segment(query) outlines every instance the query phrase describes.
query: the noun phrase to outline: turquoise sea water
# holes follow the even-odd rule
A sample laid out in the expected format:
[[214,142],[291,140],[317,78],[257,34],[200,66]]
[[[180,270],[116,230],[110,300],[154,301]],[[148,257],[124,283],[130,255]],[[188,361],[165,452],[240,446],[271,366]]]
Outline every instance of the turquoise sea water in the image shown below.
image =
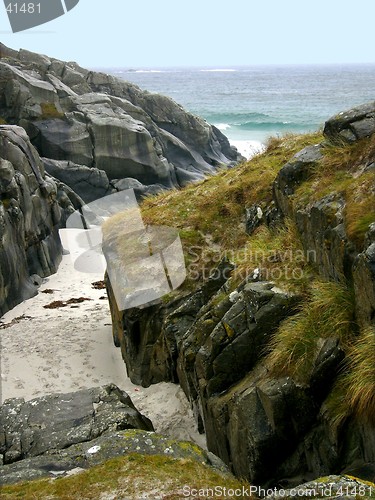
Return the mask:
[[168,95],[181,104],[187,109],[219,127],[232,141],[257,141],[264,142],[268,136],[281,134],[287,132],[303,132],[315,130],[323,126],[325,120],[336,113],[371,100],[375,100],[375,64],[363,65],[301,66],[268,66],[209,68],[148,68],[140,69],[108,68],[104,71],[137,84],[143,89]]

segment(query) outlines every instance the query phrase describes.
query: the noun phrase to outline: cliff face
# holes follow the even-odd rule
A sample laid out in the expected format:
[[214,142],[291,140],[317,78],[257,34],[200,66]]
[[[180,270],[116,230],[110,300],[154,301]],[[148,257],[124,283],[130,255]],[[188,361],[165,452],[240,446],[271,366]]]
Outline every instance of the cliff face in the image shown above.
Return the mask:
[[85,70],[74,63],[67,63],[23,50],[17,52],[0,45],[0,116],[6,123],[17,124],[25,128],[33,144],[45,161],[46,170],[72,188],[87,202],[114,192],[132,187],[140,194],[154,192],[163,188],[179,187],[216,172],[217,167],[230,165],[242,158],[219,130],[189,113],[169,98],[142,91],[136,86],[108,75]]
[[62,250],[58,230],[63,224],[65,219],[79,206],[80,200],[69,188],[46,174],[41,160],[36,150],[31,144],[27,135],[21,127],[0,125],[0,289],[0,314],[3,314],[20,302],[36,294],[41,279],[55,272],[61,260]]
[[[319,476],[343,471],[375,480],[374,376],[375,334],[375,172],[375,127],[369,125],[375,106],[371,104],[335,117],[326,123],[324,142],[319,136],[272,140],[265,154],[233,170],[189,190],[148,200],[143,205],[143,219],[150,224],[167,223],[180,229],[186,252],[186,263],[192,277],[185,288],[165,301],[147,308],[119,312],[108,281],[115,344],[121,347],[129,376],[135,383],[147,385],[168,379],[180,383],[194,408],[198,423],[206,431],[208,447],[228,464],[237,475],[248,478],[251,483],[267,485],[294,484]],[[221,259],[220,267],[204,282],[207,267],[212,270]]]

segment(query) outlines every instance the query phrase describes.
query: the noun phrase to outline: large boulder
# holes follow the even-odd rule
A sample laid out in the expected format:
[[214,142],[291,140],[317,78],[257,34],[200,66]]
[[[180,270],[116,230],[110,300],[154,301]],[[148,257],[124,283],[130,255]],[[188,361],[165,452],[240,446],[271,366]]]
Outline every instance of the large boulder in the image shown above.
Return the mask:
[[53,178],[46,174],[38,153],[30,143],[28,136],[21,127],[1,125],[0,130],[0,296],[0,314],[3,314],[20,302],[36,294],[37,290],[30,276],[37,275],[43,278],[56,272],[61,259],[62,251],[58,230],[66,219],[80,204],[79,200],[67,195],[66,186],[61,183],[57,184]]

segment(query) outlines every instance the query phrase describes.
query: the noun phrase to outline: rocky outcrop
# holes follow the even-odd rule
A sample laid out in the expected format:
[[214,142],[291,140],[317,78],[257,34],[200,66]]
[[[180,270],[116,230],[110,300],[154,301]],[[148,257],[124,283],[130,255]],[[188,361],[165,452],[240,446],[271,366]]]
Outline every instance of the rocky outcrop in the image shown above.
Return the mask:
[[375,133],[375,102],[371,102],[346,111],[344,111],[331,118],[325,123],[324,134],[331,142],[340,144],[345,143],[351,143],[364,138],[369,137]]
[[67,394],[57,394],[39,398],[26,402],[21,399],[8,399],[0,408],[0,455],[3,459],[0,468],[0,485],[46,477],[61,477],[70,475],[104,462],[109,459],[134,453],[145,455],[163,455],[173,459],[191,459],[208,465],[219,472],[228,473],[227,469],[220,459],[191,443],[175,441],[154,433],[152,423],[137,411],[128,395],[114,385],[82,390]]
[[20,302],[36,294],[34,274],[42,278],[56,272],[62,254],[62,250],[58,232],[64,221],[79,205],[81,201],[67,186],[47,175],[37,152],[31,144],[27,135],[22,127],[1,125],[0,130],[0,296],[0,314],[3,314]]
[[0,408],[0,420],[2,432],[0,451],[5,465],[27,458],[41,455],[50,450],[63,450],[74,444],[90,441],[110,430],[137,429],[153,431],[152,423],[136,410],[129,396],[114,385],[110,385],[99,388],[87,389],[67,394],[61,394],[49,395],[26,402],[22,399],[8,399]]
[[[143,186],[154,185],[156,189],[182,186],[189,182],[202,179],[207,175],[215,173],[217,167],[233,164],[242,158],[219,130],[197,117],[187,112],[170,98],[141,91],[137,86],[105,74],[88,71],[73,63],[67,63],[22,50],[13,52],[1,44],[0,51],[0,118],[9,123],[15,123],[24,127],[41,156],[48,158],[45,165],[62,181],[78,192],[88,202],[94,194],[102,195],[112,190],[120,190],[124,188],[118,180],[128,178],[137,181]],[[93,190],[88,191],[87,186],[94,186]]]
[[[309,370],[303,381],[278,373],[265,355],[268,351],[270,338],[283,320],[296,314],[302,297],[278,289],[272,282],[260,281],[262,273],[259,269],[234,290],[230,279],[223,279],[208,295],[202,296],[202,286],[186,294],[147,308],[119,312],[109,286],[115,343],[121,345],[129,376],[139,384],[147,385],[164,379],[179,382],[190,401],[200,428],[206,432],[208,448],[222,459],[240,477],[245,477],[252,483],[266,485],[293,485],[330,473],[352,473],[373,481],[375,477],[374,424],[351,414],[339,425],[334,424],[328,410],[327,398],[342,368],[345,354],[338,332],[324,338],[317,328],[316,340],[311,348]],[[355,242],[347,234],[347,202],[340,189],[324,190],[322,196],[310,201],[301,188],[320,170],[327,145],[323,142],[303,149],[282,166],[273,184],[273,200],[266,205],[263,200],[244,208],[246,231],[251,237],[261,223],[273,227],[287,218],[294,220],[308,261],[320,279],[353,284],[355,297],[356,320],[352,335],[358,334],[357,329],[373,323],[375,315],[374,225],[364,224],[365,238]],[[370,109],[370,105],[344,114],[355,131],[363,128],[352,125],[363,120],[363,109]],[[356,164],[352,179],[358,179],[371,168],[371,157],[366,164]],[[332,119],[325,125],[326,140],[337,142],[330,132]],[[365,192],[370,198],[374,193]]]

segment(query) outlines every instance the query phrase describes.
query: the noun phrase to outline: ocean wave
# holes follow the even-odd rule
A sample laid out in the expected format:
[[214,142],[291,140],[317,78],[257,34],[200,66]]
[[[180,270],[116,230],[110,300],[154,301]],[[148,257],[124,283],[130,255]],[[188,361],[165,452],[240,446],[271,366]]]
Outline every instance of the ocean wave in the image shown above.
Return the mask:
[[167,71],[159,70],[136,70],[133,72],[138,73],[164,73]]
[[236,123],[232,125],[245,130],[260,130],[258,129],[265,130],[294,129],[299,129],[304,125],[300,124],[291,122],[279,121],[250,121],[243,123]]
[[219,69],[202,69],[199,71],[204,72],[235,72],[238,70],[234,69],[224,69],[217,68]]
[[214,126],[220,130],[226,130],[232,127],[230,126],[232,125],[230,125],[226,123],[217,123],[215,124],[214,122]]
[[266,131],[281,130],[300,130],[306,128],[316,128],[314,123],[309,124],[291,120],[278,120],[276,117],[263,113],[252,112],[248,113],[240,113],[210,113],[204,116],[208,122],[216,125],[216,127],[222,130],[226,130],[230,128],[244,130],[262,130]]

